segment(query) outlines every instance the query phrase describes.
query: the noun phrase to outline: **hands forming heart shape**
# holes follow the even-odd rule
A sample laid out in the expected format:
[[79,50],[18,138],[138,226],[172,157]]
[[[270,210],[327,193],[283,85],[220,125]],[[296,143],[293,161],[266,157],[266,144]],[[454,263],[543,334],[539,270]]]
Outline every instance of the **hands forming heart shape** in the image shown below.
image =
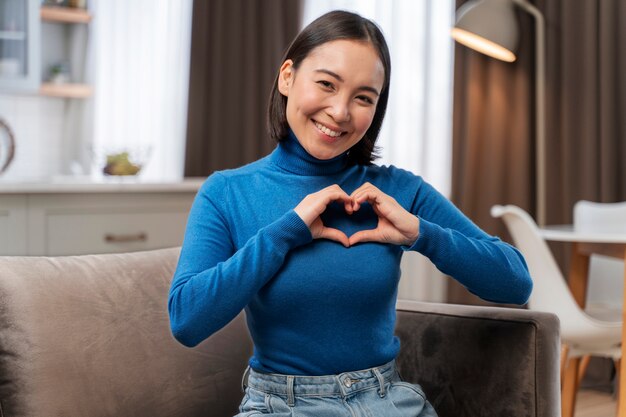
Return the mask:
[[[349,195],[335,184],[307,196],[299,203],[294,210],[301,218],[309,228],[314,239],[324,238],[336,241],[348,247],[360,242],[377,242],[411,246],[416,240],[419,234],[419,221],[418,217],[407,211],[392,197],[386,194],[370,183],[365,183]],[[324,226],[320,216],[334,200],[344,204],[345,210],[349,215],[357,211],[365,201],[369,203],[378,217],[378,226],[374,229],[359,231],[348,237],[341,230]]]

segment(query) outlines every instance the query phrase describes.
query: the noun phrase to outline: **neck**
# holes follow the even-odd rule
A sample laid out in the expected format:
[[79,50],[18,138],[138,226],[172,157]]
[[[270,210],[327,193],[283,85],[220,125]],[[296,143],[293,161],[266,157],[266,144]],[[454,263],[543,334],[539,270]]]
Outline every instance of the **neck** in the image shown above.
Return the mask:
[[347,151],[333,158],[326,160],[320,160],[309,154],[300,143],[291,130],[288,136],[285,140],[280,142],[278,146],[271,156],[272,162],[284,169],[295,174],[315,176],[320,175],[330,175],[339,172],[345,168],[348,164]]

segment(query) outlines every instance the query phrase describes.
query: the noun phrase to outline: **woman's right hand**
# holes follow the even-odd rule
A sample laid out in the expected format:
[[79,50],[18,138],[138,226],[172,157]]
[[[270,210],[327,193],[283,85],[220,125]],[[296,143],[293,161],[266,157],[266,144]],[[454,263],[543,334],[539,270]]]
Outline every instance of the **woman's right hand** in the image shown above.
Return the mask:
[[309,228],[314,239],[324,238],[336,241],[342,244],[346,247],[349,247],[349,239],[344,233],[337,229],[326,227],[323,223],[320,216],[326,209],[328,205],[334,201],[343,202],[345,209],[348,214],[352,214],[353,210],[351,197],[336,184],[325,188],[317,192],[308,195],[296,206],[294,210]]

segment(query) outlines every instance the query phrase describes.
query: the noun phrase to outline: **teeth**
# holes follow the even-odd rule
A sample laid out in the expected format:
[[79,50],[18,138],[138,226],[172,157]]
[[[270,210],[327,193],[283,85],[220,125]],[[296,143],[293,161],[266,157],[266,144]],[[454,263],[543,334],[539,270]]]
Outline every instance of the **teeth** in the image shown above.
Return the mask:
[[330,129],[324,126],[317,122],[315,122],[316,127],[321,131],[327,135],[333,137],[337,137],[341,135],[341,132],[337,132]]

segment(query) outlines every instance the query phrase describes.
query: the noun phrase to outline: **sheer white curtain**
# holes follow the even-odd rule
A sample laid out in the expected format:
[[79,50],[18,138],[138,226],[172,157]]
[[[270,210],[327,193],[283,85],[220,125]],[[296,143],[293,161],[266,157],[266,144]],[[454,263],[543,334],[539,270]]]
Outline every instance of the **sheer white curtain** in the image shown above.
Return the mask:
[[[411,171],[421,176],[448,197],[451,187],[452,72],[453,44],[450,35],[454,14],[454,0],[307,0],[304,5],[303,26],[327,11],[338,9],[353,11],[378,23],[384,33],[390,49],[392,64],[392,72],[389,105],[378,143],[382,148],[382,158],[377,163],[394,165]],[[446,289],[444,278],[425,257],[412,252],[404,255],[402,263],[403,277],[400,284],[400,297],[428,301],[444,301]]]
[[[93,145],[96,150],[109,152],[121,149],[151,148],[151,155],[141,174],[144,180],[169,180],[183,178],[184,160],[192,5],[192,0],[91,0],[90,5],[94,15],[92,36],[90,40],[94,90],[93,109]],[[102,169],[94,166],[94,170]]]

